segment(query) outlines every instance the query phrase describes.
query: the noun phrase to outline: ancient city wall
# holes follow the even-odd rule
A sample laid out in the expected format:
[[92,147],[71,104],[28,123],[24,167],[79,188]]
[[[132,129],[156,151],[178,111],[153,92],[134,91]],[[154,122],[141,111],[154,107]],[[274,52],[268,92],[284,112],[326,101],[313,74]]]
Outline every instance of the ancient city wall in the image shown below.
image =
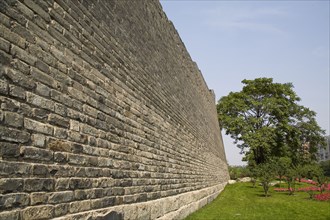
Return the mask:
[[47,219],[51,218],[78,219],[165,219],[182,218],[215,198],[225,185],[228,179],[226,161],[215,108],[215,97],[208,88],[197,66],[191,59],[177,32],[162,10],[159,1],[61,0],[0,0],[0,7],[0,171],[0,219]]

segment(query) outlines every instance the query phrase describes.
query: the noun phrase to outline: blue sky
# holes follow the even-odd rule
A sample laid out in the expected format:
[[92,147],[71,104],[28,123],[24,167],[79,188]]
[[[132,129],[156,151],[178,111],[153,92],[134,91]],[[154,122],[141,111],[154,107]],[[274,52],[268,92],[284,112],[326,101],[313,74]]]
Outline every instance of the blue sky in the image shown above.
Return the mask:
[[[299,103],[316,111],[318,124],[329,134],[330,127],[329,122],[329,77],[330,73],[329,56],[329,1],[203,1],[161,1],[163,9],[178,31],[180,36],[192,58],[198,65],[210,89],[215,91],[217,100],[231,91],[240,91],[242,87],[241,80],[246,79],[252,79],[260,77],[272,77],[275,82],[284,83],[289,82],[293,83],[295,92],[303,100]],[[227,159],[230,165],[242,165],[241,156],[237,147],[233,144],[231,139],[223,134]]]

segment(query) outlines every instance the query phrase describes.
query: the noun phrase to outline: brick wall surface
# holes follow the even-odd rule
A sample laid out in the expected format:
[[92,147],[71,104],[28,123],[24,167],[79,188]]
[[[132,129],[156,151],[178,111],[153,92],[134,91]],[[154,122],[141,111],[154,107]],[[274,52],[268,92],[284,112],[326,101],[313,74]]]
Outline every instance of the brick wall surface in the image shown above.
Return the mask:
[[75,0],[0,0],[0,178],[0,219],[154,219],[158,218],[169,219],[181,218],[210,201],[222,190],[228,179],[226,160],[216,114],[214,95],[208,88],[197,66],[191,59],[175,28],[165,15],[158,1],[150,0],[139,1]]

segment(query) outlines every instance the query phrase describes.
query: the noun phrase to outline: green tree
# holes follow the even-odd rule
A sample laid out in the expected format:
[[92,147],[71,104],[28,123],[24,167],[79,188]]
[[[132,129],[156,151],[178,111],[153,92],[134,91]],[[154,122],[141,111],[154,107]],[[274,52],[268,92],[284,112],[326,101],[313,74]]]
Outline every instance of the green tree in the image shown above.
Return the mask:
[[320,162],[320,165],[322,169],[325,176],[330,177],[330,160],[326,160],[328,161],[324,161]]
[[305,170],[307,178],[312,179],[313,179],[316,181],[321,193],[324,191],[325,184],[327,183],[327,179],[325,175],[324,176],[324,172],[320,165],[316,163],[312,163],[314,164],[307,165],[305,166]]
[[262,185],[264,191],[265,197],[268,197],[268,193],[270,186],[272,180],[274,179],[275,171],[273,164],[269,163],[262,163],[264,164],[260,164],[256,167],[258,175],[258,176]]
[[[298,164],[302,161],[307,160],[315,160],[314,156],[317,149],[317,145],[324,143],[323,131],[316,122],[314,112],[307,108],[298,104],[300,99],[293,90],[293,85],[289,83],[282,84],[278,83],[273,83],[273,79],[269,78],[258,78],[254,80],[243,80],[244,88],[239,92],[232,92],[219,100],[217,107],[219,122],[221,128],[226,130],[226,134],[229,134],[233,138],[243,154],[245,154],[244,160],[249,161],[255,161],[257,165],[268,161],[273,157],[287,157],[291,158],[293,164]],[[308,147],[303,149],[303,145]]]
[[296,169],[291,167],[287,170],[285,176],[286,174],[286,180],[288,184],[289,195],[293,195],[295,191],[295,185],[297,176],[297,172]]
[[290,158],[286,157],[281,157],[277,159],[275,164],[276,166],[275,171],[276,169],[276,174],[278,175],[280,180],[280,185],[283,178],[287,172],[290,167],[292,162]]

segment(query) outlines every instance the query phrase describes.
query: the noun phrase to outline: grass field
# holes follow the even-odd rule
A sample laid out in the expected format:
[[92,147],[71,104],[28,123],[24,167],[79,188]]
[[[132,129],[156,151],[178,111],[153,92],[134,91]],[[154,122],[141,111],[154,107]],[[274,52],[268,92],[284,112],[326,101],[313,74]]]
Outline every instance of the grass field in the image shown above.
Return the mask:
[[[245,220],[249,219],[254,220],[330,220],[330,201],[317,201],[309,199],[309,195],[305,192],[296,192],[294,196],[289,196],[287,192],[275,192],[272,187],[270,190],[270,197],[264,197],[261,185],[253,188],[251,183],[236,183],[232,185],[227,185],[223,192],[212,202],[186,218],[186,220],[207,220],[212,219],[216,220],[220,219],[229,220],[234,219],[241,220],[241,219]],[[308,185],[300,183],[295,187],[303,187]]]

